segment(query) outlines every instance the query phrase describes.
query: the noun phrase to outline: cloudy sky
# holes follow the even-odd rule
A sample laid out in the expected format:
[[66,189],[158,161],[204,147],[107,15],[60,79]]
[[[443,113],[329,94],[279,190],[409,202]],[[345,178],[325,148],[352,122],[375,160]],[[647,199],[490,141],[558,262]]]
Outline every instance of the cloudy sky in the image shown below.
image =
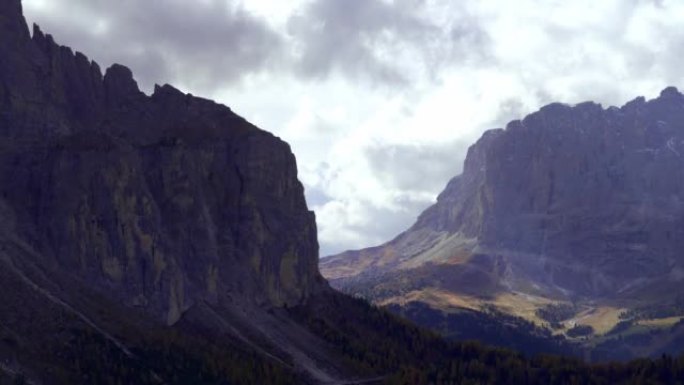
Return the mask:
[[143,90],[149,91],[155,83],[170,83],[187,92],[213,98],[290,143],[296,155],[309,206],[316,211],[322,255],[379,244],[407,228],[453,176],[460,173],[466,149],[485,129],[504,126],[507,121],[527,114],[552,101],[571,103],[592,100],[608,105],[621,105],[639,95],[654,97],[667,85],[681,86],[684,64],[684,1],[600,0],[559,1],[425,0],[24,0],[26,17],[61,42],[78,49],[105,66],[118,62],[131,66]]

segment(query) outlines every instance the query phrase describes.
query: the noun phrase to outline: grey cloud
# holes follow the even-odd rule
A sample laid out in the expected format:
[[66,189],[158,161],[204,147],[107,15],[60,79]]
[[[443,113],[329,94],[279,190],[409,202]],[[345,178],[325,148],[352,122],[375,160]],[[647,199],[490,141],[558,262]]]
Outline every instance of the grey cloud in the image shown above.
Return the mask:
[[486,33],[474,22],[466,22],[463,16],[454,15],[454,25],[441,27],[423,15],[428,4],[421,0],[398,0],[391,2],[380,0],[316,0],[288,22],[290,33],[297,43],[296,71],[304,78],[323,78],[336,71],[351,78],[369,80],[374,83],[397,85],[410,84],[414,80],[416,66],[433,78],[443,65],[451,65],[454,59],[464,63],[468,57],[485,52],[488,44]]
[[[613,73],[605,73],[601,79],[587,79],[586,83],[579,82],[575,87],[575,93],[579,95],[590,95],[590,99],[618,105],[633,94],[632,90],[621,87],[621,83],[646,78],[657,79],[663,82],[661,86],[682,84],[681,68],[684,64],[684,57],[679,54],[684,46],[684,32],[680,29],[672,27],[659,19],[652,19],[646,24],[655,29],[651,37],[640,42],[635,42],[629,38],[629,29],[635,27],[633,22],[649,11],[677,14],[676,2],[664,2],[657,0],[630,0],[619,3],[607,20],[589,29],[580,31],[572,26],[545,25],[544,32],[553,41],[566,47],[568,57],[574,57],[576,61],[569,61],[567,66],[562,59],[556,63],[554,75],[565,75],[579,78],[588,72],[608,68],[604,62],[615,60],[622,60],[623,72],[618,77]],[[603,45],[603,50],[586,52],[585,47],[588,42],[597,42]],[[539,99],[542,103],[558,101],[552,90],[546,89],[546,98]],[[540,78],[529,79],[530,86],[539,88]]]
[[525,114],[525,107],[522,101],[515,99],[508,99],[500,103],[498,112],[495,118],[491,122],[490,126],[495,127],[503,128],[509,122],[513,120],[519,120],[524,118]]
[[307,204],[310,209],[313,208],[324,205],[333,199],[325,193],[322,189],[313,187],[308,187],[305,192]]
[[478,23],[478,20],[470,16],[456,20],[451,28],[449,35],[451,39],[451,54],[446,59],[459,58],[477,63],[478,62],[490,61],[494,59],[489,51],[489,47],[492,43],[490,36],[484,31]]
[[634,76],[643,76],[644,73],[659,74],[663,77],[663,81],[668,85],[672,85],[682,87],[684,78],[682,75],[682,69],[684,66],[684,57],[680,54],[684,48],[684,31],[678,30],[674,31],[662,31],[663,36],[669,32],[670,35],[661,49],[644,52],[644,56],[632,56],[632,61],[630,62],[634,67],[630,69]]
[[[356,201],[362,208],[363,216],[369,220],[349,223],[344,226],[344,230],[356,234],[355,239],[351,240],[345,238],[337,239],[326,237],[319,238],[322,257],[347,250],[381,244],[390,240],[411,226],[416,220],[418,215],[434,202],[426,198],[425,194],[437,195],[452,177],[462,172],[463,162],[470,140],[465,140],[433,145],[404,145],[378,144],[364,149],[364,156],[374,177],[379,179],[388,190],[401,191],[399,195],[393,198],[392,208],[379,207],[369,202]],[[313,189],[307,196],[310,202],[319,201],[326,194],[320,195]],[[324,221],[320,226],[326,226]]]
[[469,145],[465,140],[436,145],[390,145],[380,144],[367,148],[365,154],[373,173],[387,185],[395,187],[404,191],[425,192],[437,193],[443,189],[451,178],[461,173],[464,159]]
[[403,206],[404,210],[398,211],[394,211],[377,207],[367,203],[363,205],[365,214],[367,218],[372,218],[372,222],[361,225],[350,225],[344,228],[357,234],[357,239],[351,242],[337,239],[331,240],[319,239],[320,247],[320,256],[323,257],[333,255],[347,250],[358,249],[378,245],[389,241],[408,228],[416,221],[418,214],[428,207],[431,203],[423,201],[417,201],[409,199],[404,199],[400,202]]
[[[105,66],[117,62],[130,66],[143,86],[148,89],[155,83],[178,82],[203,91],[209,91],[237,80],[246,75],[267,69],[282,52],[283,39],[264,22],[249,14],[238,6],[222,0],[213,0],[189,3],[181,0],[157,0],[141,1],[127,0],[114,2],[106,0],[71,0],[68,7],[61,7],[61,14],[39,15],[37,21],[46,32],[53,34],[58,41],[85,52]],[[91,19],[93,23],[84,25],[81,21]],[[96,28],[98,24],[106,27],[98,32]]]
[[294,74],[307,79],[324,79],[334,72],[355,80],[368,80],[371,84],[410,85],[419,75],[435,79],[445,66],[478,62],[487,58],[489,39],[476,18],[461,9],[453,14],[448,25],[437,25],[426,13],[430,6],[425,0],[314,0],[289,19],[287,36],[281,35],[266,22],[246,12],[236,0],[210,0],[189,3],[183,0],[125,0],[114,2],[106,0],[61,0],[64,5],[53,8],[53,13],[37,13],[35,21],[60,42],[85,52],[104,66],[117,62],[130,66],[146,90],[156,83],[180,83],[199,92],[209,93],[223,86],[233,84],[248,75],[264,71]]

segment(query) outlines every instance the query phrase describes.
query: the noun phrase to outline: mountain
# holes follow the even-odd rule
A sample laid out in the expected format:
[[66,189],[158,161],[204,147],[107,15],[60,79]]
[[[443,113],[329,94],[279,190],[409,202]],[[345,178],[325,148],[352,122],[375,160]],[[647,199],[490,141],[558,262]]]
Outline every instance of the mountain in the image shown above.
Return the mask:
[[[454,344],[368,303],[333,291],[319,273],[315,220],[305,203],[294,157],[286,143],[242,119],[227,107],[183,93],[170,86],[157,87],[151,96],[140,92],[130,70],[117,64],[104,71],[81,54],[59,45],[36,26],[30,35],[19,0],[0,1],[0,280],[3,290],[0,302],[0,384],[365,384],[490,383],[566,384],[572,379],[588,383],[624,383],[638,377],[658,384],[684,377],[684,357],[622,364],[590,365],[575,359],[556,357],[525,358],[522,354],[472,343]],[[655,368],[646,374],[644,365]]]
[[[149,98],[139,90],[129,69],[115,64],[102,75],[98,65],[58,44],[35,27],[32,38],[5,19],[3,27],[3,54],[0,63],[2,74],[2,151],[0,155],[0,193],[2,197],[3,232],[8,242],[22,241],[26,248],[42,256],[46,263],[70,273],[89,286],[114,292],[124,304],[144,309],[169,324],[176,323],[184,312],[199,302],[219,303],[228,299],[222,293],[235,292],[258,303],[278,306],[299,304],[325,284],[317,271],[318,250],[314,214],[307,209],[294,158],[289,146],[274,136],[249,124],[226,107],[182,93],[170,86],[157,87]],[[11,46],[17,40],[22,46]]]
[[[619,108],[588,102],[572,106],[558,103],[550,104],[523,119],[510,122],[505,129],[488,130],[468,151],[462,174],[451,180],[432,206],[423,212],[412,227],[384,245],[359,251],[350,251],[321,260],[321,271],[334,287],[369,298],[380,304],[402,304],[419,302],[444,311],[478,311],[488,307],[566,332],[578,325],[592,326],[596,334],[605,334],[622,320],[643,326],[659,324],[671,327],[683,317],[681,289],[684,285],[684,160],[684,95],[672,87],[664,89],[658,98],[647,101],[641,96]],[[655,317],[644,312],[647,307],[660,309]],[[678,327],[676,334],[682,336],[684,328]]]
[[[191,349],[200,350],[189,336],[198,334],[217,339],[215,349],[225,345],[236,351],[270,351],[270,356],[297,357],[291,366],[314,377],[328,378],[328,373],[319,373],[309,355],[318,354],[324,362],[326,354],[316,351],[327,345],[303,329],[277,320],[277,310],[300,305],[329,289],[317,270],[318,248],[314,213],[307,209],[294,157],[287,143],[255,127],[223,105],[182,93],[168,85],[157,87],[149,97],[139,90],[130,69],[117,64],[103,72],[83,54],[59,45],[36,26],[30,35],[18,0],[3,0],[0,6],[0,275],[6,291],[0,305],[0,361],[6,372],[23,371],[36,382],[48,382],[47,373],[65,383],[75,383],[73,361],[68,346],[92,343],[79,340],[96,338],[129,358],[146,354],[134,352],[133,346],[159,332],[158,339],[188,339]],[[285,360],[277,357],[274,364],[263,361],[264,368],[277,367]]]

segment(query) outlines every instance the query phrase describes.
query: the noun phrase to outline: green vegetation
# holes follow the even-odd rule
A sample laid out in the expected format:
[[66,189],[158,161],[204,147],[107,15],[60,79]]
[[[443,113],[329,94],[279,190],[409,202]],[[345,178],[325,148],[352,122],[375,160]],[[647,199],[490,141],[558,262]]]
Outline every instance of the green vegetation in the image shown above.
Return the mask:
[[509,348],[531,356],[544,353],[567,355],[578,355],[577,347],[561,336],[554,336],[548,329],[540,327],[527,320],[504,313],[491,306],[487,306],[481,311],[444,312],[420,302],[411,302],[404,306],[392,305],[386,308],[391,312],[399,315],[429,329],[439,331],[442,336],[455,341],[461,341],[472,340],[474,335],[478,341],[484,344]]
[[609,336],[616,335],[624,332],[627,331],[634,326],[634,322],[631,320],[623,320],[616,324],[606,335]]
[[648,384],[682,384],[684,380],[684,356],[677,359],[666,356],[656,360],[638,360],[625,364],[614,363],[589,366],[578,360],[560,357],[544,356],[529,360],[523,360],[507,352],[500,352],[477,347],[470,349],[462,349],[463,356],[444,364],[431,365],[426,369],[419,369],[415,366],[401,369],[400,372],[388,379],[385,383],[395,385],[462,384],[483,385],[488,384],[525,384],[566,385],[603,384],[610,385],[631,384],[635,385]]
[[[370,305],[363,300],[329,292],[316,297],[306,305],[287,310],[292,318],[332,345],[339,354],[341,366],[349,369],[347,375],[381,379],[389,385],[465,384],[493,385],[500,384],[555,384],[562,385],[585,384],[684,384],[684,356],[677,358],[665,356],[655,360],[638,360],[627,363],[588,364],[579,359],[552,355],[526,355],[509,349],[489,347],[479,342],[450,342],[387,311]],[[56,359],[51,367],[49,383],[118,385],[123,384],[149,385],[168,384],[266,384],[285,385],[306,383],[287,360],[280,362],[265,357],[240,343],[189,330],[177,330],[173,328],[144,328],[123,326],[116,335],[132,352],[128,355],[99,333],[76,327],[63,330],[59,343],[46,342],[45,352]],[[0,376],[0,385],[13,384],[16,378]]]
[[541,319],[547,321],[552,328],[557,329],[562,328],[561,322],[571,318],[576,314],[577,310],[573,305],[567,304],[550,304],[536,310],[535,314]]
[[133,357],[128,356],[118,348],[99,334],[80,330],[73,330],[71,342],[56,354],[63,356],[66,363],[62,373],[58,373],[54,379],[57,383],[80,384],[122,385],[131,384],[149,385],[164,384],[238,384],[252,385],[269,384],[280,385],[299,384],[297,377],[286,367],[267,361],[261,356],[237,346],[218,346],[198,336],[191,338],[169,330],[147,338],[132,349]]
[[594,334],[594,330],[592,326],[586,325],[578,325],[573,327],[566,332],[567,336],[574,338],[583,337],[589,336]]
[[422,330],[384,310],[372,306],[361,300],[335,294],[323,300],[316,301],[305,308],[292,309],[292,314],[306,324],[321,337],[339,347],[348,361],[370,374],[385,375],[384,382],[391,385],[464,384],[481,385],[514,384],[566,385],[581,384],[613,385],[626,384],[684,384],[684,356],[677,359],[667,356],[654,360],[643,359],[625,363],[613,363],[590,365],[578,359],[558,356],[542,355],[531,358],[507,349],[487,347],[477,342],[456,343],[443,340],[433,333]]
[[671,302],[643,306],[628,310],[620,314],[620,318],[624,320],[641,320],[665,318],[684,315],[684,296],[680,295]]

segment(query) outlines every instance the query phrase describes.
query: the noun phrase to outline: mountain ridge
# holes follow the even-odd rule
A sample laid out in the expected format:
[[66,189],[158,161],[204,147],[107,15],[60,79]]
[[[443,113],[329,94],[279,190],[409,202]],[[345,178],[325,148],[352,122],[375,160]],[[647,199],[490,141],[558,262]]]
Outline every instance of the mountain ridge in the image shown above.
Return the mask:
[[[59,46],[36,26],[30,39],[24,25],[4,21],[2,29],[22,28],[4,37],[19,36],[27,48],[2,56],[34,64],[21,67],[21,75],[17,76],[16,66],[4,70],[3,89],[9,100],[1,115],[13,123],[5,125],[3,196],[9,207],[20,208],[25,201],[40,203],[42,212],[31,213],[52,220],[58,212],[71,222],[53,224],[51,237],[64,245],[81,244],[80,250],[100,250],[105,280],[115,284],[127,279],[143,297],[128,301],[146,302],[152,297],[145,290],[157,291],[146,282],[168,281],[170,296],[177,296],[177,303],[169,299],[166,317],[170,323],[175,322],[200,288],[186,290],[177,285],[214,286],[210,281],[229,281],[256,274],[254,283],[244,282],[255,294],[277,306],[298,304],[318,285],[323,285],[315,265],[318,251],[314,214],[306,208],[301,184],[296,179],[296,163],[289,146],[272,135],[253,126],[227,108],[210,101],[184,94],[168,85],[155,87],[154,93],[148,97],[140,91],[129,68],[115,64],[102,75],[97,64],[67,47]],[[185,264],[175,255],[166,260],[164,254],[174,254],[170,233],[198,231],[201,227],[206,248],[193,253],[203,258],[200,276],[181,277],[173,266]],[[32,238],[40,253],[50,254],[60,263],[82,269],[89,269],[84,251],[60,249],[54,241],[35,234],[22,234]],[[217,204],[235,208],[222,210],[234,217],[233,236],[225,232],[223,240],[214,233],[227,218],[198,217],[194,223],[182,223],[181,217],[163,217],[166,213],[175,211],[180,215],[189,209],[215,213]],[[238,258],[251,259],[256,272],[245,271],[229,279],[217,280],[216,276],[229,268],[219,269],[219,248]],[[263,238],[271,237],[264,221],[277,228],[284,219],[292,222],[277,231],[283,244],[248,241],[248,234],[238,235],[241,228],[261,227]],[[85,219],[79,211],[109,211],[114,223],[97,223],[99,230],[115,239],[108,239],[89,231],[85,221],[97,222],[97,218]],[[50,186],[41,181],[23,179],[16,173],[16,161],[33,163],[30,173],[62,181],[59,186]],[[269,211],[254,211],[254,200],[276,197],[283,202],[280,206],[270,204]],[[175,225],[165,228],[161,223],[139,223],[141,214]],[[261,246],[281,248],[273,251],[281,257],[265,260]],[[16,153],[19,148],[41,154],[30,161]],[[198,298],[211,301],[217,288],[209,287]],[[154,170],[158,162],[173,164],[160,172]],[[287,280],[302,279],[304,284],[288,287]],[[97,193],[92,192],[94,183],[108,186]],[[51,85],[47,92],[37,87],[44,82]],[[54,195],[52,202],[41,197],[47,193]],[[85,164],[100,164],[101,169],[88,168]],[[128,255],[127,261],[109,255]],[[221,170],[221,163],[237,165]],[[3,59],[1,67],[14,64]],[[27,219],[30,213],[14,213]],[[20,5],[15,5],[11,10],[21,12]],[[119,165],[112,167],[111,160],[119,160]],[[262,201],[259,210],[269,207]],[[69,173],[82,176],[75,179]]]
[[130,70],[117,64],[103,72],[85,56],[60,45],[36,26],[31,37],[18,0],[0,1],[0,281],[5,289],[0,304],[0,384],[214,384],[275,385],[379,383],[412,385],[465,382],[500,384],[525,381],[531,384],[560,384],[579,378],[588,383],[620,383],[643,375],[642,365],[656,367],[646,378],[663,382],[684,372],[684,358],[595,366],[571,358],[552,357],[528,359],[517,353],[472,343],[454,344],[360,300],[333,291],[318,272],[315,218],[306,206],[293,154],[286,143],[250,124],[224,106],[180,92],[170,86],[157,87],[149,97],[139,90]]
[[[288,143],[254,126],[222,104],[185,94],[169,85],[157,86],[149,97],[140,91],[130,69],[115,63],[104,72],[83,54],[58,44],[35,24],[30,35],[19,0],[10,0],[0,3],[0,244],[0,273],[9,289],[0,309],[0,361],[5,363],[0,372],[23,373],[34,383],[86,383],[99,380],[79,378],[78,367],[84,368],[90,353],[82,351],[87,345],[110,351],[114,367],[103,361],[88,363],[90,375],[136,375],[139,382],[148,375],[156,359],[147,350],[173,346],[205,373],[209,362],[223,356],[225,364],[259,368],[242,378],[269,378],[271,371],[309,384],[349,377],[354,370],[338,362],[339,351],[290,319],[284,309],[299,306],[330,291],[317,269],[318,247],[314,213],[307,208],[294,157]],[[201,356],[202,350],[215,351],[215,358]],[[128,374],[116,372],[121,365],[130,369]],[[308,340],[312,346],[297,345],[296,340]],[[152,371],[165,377],[165,368]],[[110,357],[102,354],[92,360]]]
[[[529,297],[528,305],[541,307],[555,303],[599,303],[609,308],[615,323],[622,312],[651,303],[667,303],[681,286],[684,261],[680,256],[682,226],[684,179],[681,155],[684,151],[684,96],[675,87],[667,87],[652,101],[639,97],[620,107],[603,107],[591,101],[570,106],[553,102],[521,120],[511,121],[504,129],[489,130],[469,149],[462,173],[451,180],[433,205],[420,214],[414,225],[387,243],[374,248],[347,252],[321,260],[321,272],[334,286],[348,293],[361,294],[378,302],[409,295],[420,296],[420,290],[444,290],[453,294],[454,298],[475,298],[483,304],[504,305],[497,298],[513,295]],[[545,322],[532,313],[523,316],[541,325]]]

